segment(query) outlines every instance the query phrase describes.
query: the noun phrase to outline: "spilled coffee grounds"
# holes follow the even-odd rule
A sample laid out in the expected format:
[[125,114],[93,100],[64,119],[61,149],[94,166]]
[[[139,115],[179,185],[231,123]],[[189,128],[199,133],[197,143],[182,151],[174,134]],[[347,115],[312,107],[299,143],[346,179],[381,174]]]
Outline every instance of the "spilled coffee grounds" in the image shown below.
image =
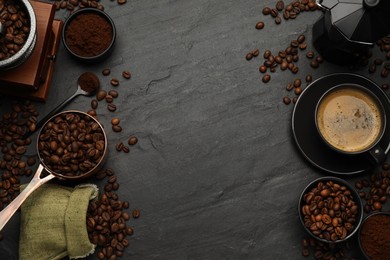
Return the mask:
[[108,20],[101,16],[97,14],[91,13],[83,13],[74,18],[70,23],[65,33],[65,39],[66,43],[71,51],[76,54],[83,57],[93,57],[98,55],[104,52],[108,48],[112,41],[113,35],[113,31],[111,25]]

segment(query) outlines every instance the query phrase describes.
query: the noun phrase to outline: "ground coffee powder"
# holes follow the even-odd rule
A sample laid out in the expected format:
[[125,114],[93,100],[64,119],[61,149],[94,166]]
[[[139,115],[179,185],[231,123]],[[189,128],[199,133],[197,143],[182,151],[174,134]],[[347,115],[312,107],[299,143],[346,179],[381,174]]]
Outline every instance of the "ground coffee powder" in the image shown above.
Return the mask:
[[360,235],[360,241],[363,249],[367,256],[368,256],[373,260],[383,260],[390,259],[390,215],[385,215],[380,214],[369,217],[364,223]]
[[113,37],[113,31],[111,25],[108,20],[101,16],[97,14],[91,13],[81,13],[71,21],[68,26],[65,33],[65,39],[66,43],[71,51],[80,56],[85,57],[93,57],[98,55],[104,52],[108,48],[112,41]]

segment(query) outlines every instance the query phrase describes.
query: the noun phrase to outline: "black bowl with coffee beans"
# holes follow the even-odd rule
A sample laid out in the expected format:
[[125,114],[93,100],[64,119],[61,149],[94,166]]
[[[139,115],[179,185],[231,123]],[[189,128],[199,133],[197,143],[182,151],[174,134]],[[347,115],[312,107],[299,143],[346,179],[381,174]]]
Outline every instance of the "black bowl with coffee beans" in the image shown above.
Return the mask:
[[301,222],[307,232],[316,239],[328,243],[335,243],[345,241],[354,235],[357,231],[362,221],[363,216],[362,203],[355,189],[346,181],[336,177],[322,177],[312,182],[305,188],[300,197],[298,210]]
[[47,170],[58,178],[69,180],[75,180],[87,178],[96,173],[101,167],[105,160],[107,153],[107,138],[104,130],[100,123],[93,117],[81,111],[66,111],[55,115],[45,123],[40,131],[37,143],[40,161]]

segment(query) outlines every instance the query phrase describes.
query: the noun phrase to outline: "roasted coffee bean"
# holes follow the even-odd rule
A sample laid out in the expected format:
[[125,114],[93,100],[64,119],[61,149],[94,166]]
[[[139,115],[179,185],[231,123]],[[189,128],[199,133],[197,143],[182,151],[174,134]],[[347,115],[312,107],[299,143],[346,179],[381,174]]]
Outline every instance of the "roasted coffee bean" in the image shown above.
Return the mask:
[[287,92],[288,91],[291,91],[294,87],[293,83],[288,83],[286,87]]
[[276,16],[278,17],[275,17],[274,22],[275,20],[275,24],[280,24],[282,20],[281,20],[280,16]]
[[297,87],[294,89],[294,93],[297,95],[300,95],[302,92],[303,91],[301,87]]
[[91,108],[95,110],[96,108],[97,110],[98,105],[98,101],[95,99],[94,98],[91,102]]
[[135,208],[132,213],[133,218],[137,219],[138,218],[140,217],[140,211],[136,208]]
[[389,70],[385,68],[383,68],[381,72],[381,77],[386,78],[388,77],[390,70]]
[[312,76],[310,74],[306,75],[306,79],[305,77],[306,83],[311,83],[312,81]]
[[120,121],[120,119],[118,118],[112,118],[111,120],[111,124],[114,125],[119,125]]
[[270,74],[265,74],[262,79],[262,80],[264,83],[268,83],[271,79],[271,78]]
[[122,76],[126,79],[130,79],[131,77],[131,73],[128,71],[126,70],[122,72]]
[[255,28],[259,30],[263,29],[265,25],[263,21],[260,21],[256,23]]
[[313,59],[310,63],[310,66],[313,68],[318,68],[319,66],[319,65],[318,61],[314,60]]
[[259,54],[259,49],[256,49],[253,51],[252,52],[253,57],[257,57]]
[[291,99],[289,97],[285,96],[284,98],[283,96],[283,103],[287,105],[289,105],[291,103]]
[[301,79],[298,78],[294,80],[293,85],[296,89],[297,88],[301,86]]
[[282,11],[284,8],[284,4],[285,6],[284,1],[280,0],[276,3],[275,7],[278,11]]
[[117,108],[115,104],[110,103],[107,105],[107,109],[111,112],[115,112]]
[[306,53],[306,57],[310,59],[314,58],[315,55],[313,51],[309,51]]
[[301,50],[305,50],[307,47],[308,46],[306,42],[303,42],[305,43],[301,43],[299,46],[300,51]]
[[124,145],[122,142],[120,142],[116,144],[116,150],[118,151],[122,151],[122,149]]
[[374,63],[370,65],[368,71],[371,75],[372,74],[375,73],[376,69],[376,63],[375,65]]
[[259,70],[261,73],[265,73],[267,71],[267,67],[263,65],[262,64],[259,68]]
[[271,16],[275,18],[279,15],[279,11],[277,9],[273,8],[271,10]]
[[96,95],[96,99],[99,101],[104,100],[107,94],[108,93],[104,90],[99,90]]
[[114,90],[110,90],[108,93],[108,95],[112,96],[113,98],[117,98],[119,95],[118,91]]
[[138,138],[135,136],[131,136],[128,140],[128,144],[130,145],[134,145],[138,142]]
[[123,146],[122,151],[126,153],[129,153],[130,151],[129,147],[125,146]]
[[316,58],[316,61],[319,63],[323,63],[324,60],[322,56],[320,55],[319,54]]
[[96,117],[97,115],[96,110],[92,109],[88,111],[87,110],[87,114],[92,115],[90,116]]
[[251,60],[253,58],[253,54],[250,52],[248,53],[247,53],[245,57],[247,61]]
[[283,70],[283,71],[287,69],[288,67],[288,62],[286,61],[282,61],[281,65],[280,66],[281,70]]
[[102,70],[102,74],[105,76],[106,76],[110,75],[111,71],[109,68],[106,68]]
[[384,90],[389,90],[390,86],[389,84],[385,83],[381,85],[381,88]]
[[121,132],[122,131],[122,127],[119,125],[112,125],[112,130],[115,132]]
[[268,59],[271,55],[271,51],[270,50],[266,50],[263,55],[264,59]]
[[297,39],[297,41],[299,44],[303,44],[301,43],[305,42],[305,36],[303,35],[299,35]]
[[119,84],[120,84],[118,79],[116,78],[112,78],[110,82],[111,85],[115,87],[119,86]]
[[113,101],[113,96],[112,96],[108,94],[109,95],[106,95],[105,99],[107,103],[112,103]]
[[264,7],[262,11],[263,15],[267,15],[271,14],[271,8],[267,7]]

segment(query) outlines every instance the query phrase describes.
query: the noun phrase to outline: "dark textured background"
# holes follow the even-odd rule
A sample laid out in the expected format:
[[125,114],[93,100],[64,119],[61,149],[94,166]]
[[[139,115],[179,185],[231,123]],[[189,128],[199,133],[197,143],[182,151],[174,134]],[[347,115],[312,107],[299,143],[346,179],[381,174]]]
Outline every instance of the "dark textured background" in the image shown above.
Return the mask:
[[[109,155],[106,165],[117,173],[120,185],[120,200],[127,200],[141,211],[141,218],[129,221],[135,231],[122,259],[301,259],[301,240],[305,233],[299,222],[297,208],[298,197],[305,186],[317,177],[327,175],[308,164],[298,152],[291,134],[291,116],[293,105],[285,106],[282,101],[284,95],[294,96],[285,90],[287,83],[298,77],[303,78],[310,73],[314,79],[332,72],[345,72],[347,68],[325,63],[316,70],[311,69],[304,52],[300,52],[299,73],[295,75],[288,71],[276,70],[269,84],[262,84],[258,68],[263,61],[262,54],[267,48],[275,53],[287,47],[290,41],[304,33],[309,44],[308,50],[314,50],[310,43],[312,25],[321,15],[320,11],[300,14],[296,20],[284,21],[278,27],[270,17],[264,17],[261,13],[263,6],[274,6],[276,1],[192,0],[130,0],[123,6],[107,0],[101,1],[116,24],[118,36],[114,51],[107,60],[99,64],[86,66],[71,59],[61,43],[49,98],[46,103],[37,103],[41,117],[75,91],[77,77],[85,71],[92,71],[98,74],[103,89],[110,90],[110,77],[118,77],[121,81],[118,89],[120,96],[114,101],[118,108],[116,113],[109,112],[101,101],[97,117],[106,128],[109,136]],[[4,229],[5,239],[0,242],[0,259],[17,259],[19,224],[19,214]],[[140,141],[128,154],[115,152],[115,144],[134,134]],[[90,110],[90,98],[79,96],[67,109]],[[124,130],[120,133],[112,133],[109,120],[114,116],[119,117]],[[249,61],[245,61],[245,53],[257,48],[261,51],[259,57]],[[8,110],[9,97],[2,97],[1,113]],[[126,81],[121,76],[122,70],[131,70],[132,78]],[[255,23],[261,20],[267,24],[261,31],[255,29]],[[100,71],[107,67],[111,69],[111,75],[105,78]],[[58,19],[65,19],[69,13],[62,11],[55,14]],[[370,77],[380,84],[385,83],[378,74]],[[357,73],[367,76],[367,68],[361,68]],[[377,57],[385,57],[376,49]],[[35,153],[33,145],[28,153]]]

